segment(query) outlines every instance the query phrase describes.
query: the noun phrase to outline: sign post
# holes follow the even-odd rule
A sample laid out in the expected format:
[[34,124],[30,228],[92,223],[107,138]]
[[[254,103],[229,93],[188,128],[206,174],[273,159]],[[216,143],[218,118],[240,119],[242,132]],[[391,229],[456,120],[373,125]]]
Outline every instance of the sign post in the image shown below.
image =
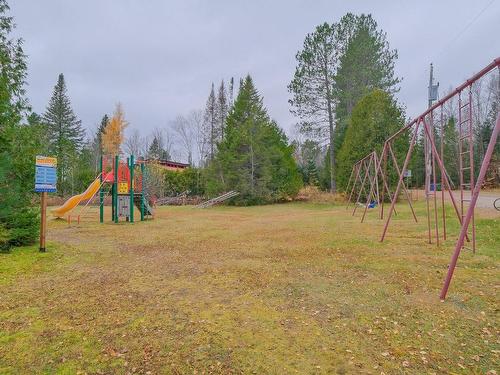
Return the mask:
[[41,192],[41,213],[40,236],[40,244],[39,248],[40,252],[46,252],[46,247],[45,243],[46,239],[46,220],[47,198],[47,192],[56,192],[57,176],[57,158],[41,156],[36,156],[35,173],[35,192]]

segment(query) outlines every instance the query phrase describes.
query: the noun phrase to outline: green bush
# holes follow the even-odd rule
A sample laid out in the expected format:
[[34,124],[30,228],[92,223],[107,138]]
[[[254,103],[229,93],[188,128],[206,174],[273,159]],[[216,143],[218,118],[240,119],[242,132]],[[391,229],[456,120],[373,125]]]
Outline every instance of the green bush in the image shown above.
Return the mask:
[[205,192],[203,178],[201,171],[196,168],[188,168],[181,171],[164,171],[164,191],[167,196],[175,196],[187,191],[190,196],[202,196]]

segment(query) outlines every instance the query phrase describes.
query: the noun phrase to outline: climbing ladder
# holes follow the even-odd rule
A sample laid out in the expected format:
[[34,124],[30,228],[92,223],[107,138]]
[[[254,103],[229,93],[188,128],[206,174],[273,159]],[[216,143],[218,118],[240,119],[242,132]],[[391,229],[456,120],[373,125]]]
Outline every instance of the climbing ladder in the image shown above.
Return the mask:
[[211,199],[201,203],[202,204],[197,205],[196,208],[205,208],[213,206],[213,205],[221,203],[225,201],[238,195],[239,195],[239,193],[235,191],[231,191]]
[[[466,213],[470,204],[474,187],[474,168],[473,145],[473,132],[472,109],[472,93],[471,86],[469,86],[468,95],[467,99],[463,101],[461,93],[459,94],[458,129],[459,143],[458,141],[459,163],[460,207],[461,216],[463,221]],[[472,251],[475,252],[476,243],[475,236],[474,212],[471,218],[472,244]],[[464,194],[468,191],[468,195]]]

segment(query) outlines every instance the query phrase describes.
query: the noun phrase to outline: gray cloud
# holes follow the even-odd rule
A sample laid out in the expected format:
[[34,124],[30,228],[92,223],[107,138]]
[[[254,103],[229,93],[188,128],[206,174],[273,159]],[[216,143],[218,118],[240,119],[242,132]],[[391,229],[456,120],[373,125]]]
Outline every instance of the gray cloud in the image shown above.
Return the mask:
[[29,57],[28,95],[35,111],[43,113],[59,73],[65,74],[74,109],[87,128],[92,129],[97,124],[104,113],[111,113],[116,102],[121,101],[132,127],[148,132],[155,126],[165,127],[171,119],[192,109],[203,107],[212,82],[252,74],[272,117],[289,132],[296,120],[289,112],[287,85],[295,68],[295,54],[302,44],[305,34],[312,31],[318,23],[337,21],[345,12],[371,13],[387,34],[391,46],[399,51],[396,73],[404,79],[398,97],[407,107],[407,114],[412,117],[423,111],[426,105],[428,65],[433,60],[437,78],[443,87],[456,86],[473,73],[500,55],[500,1],[495,1],[459,38],[455,36],[492,0],[464,1],[307,1],[303,0],[257,1],[229,0],[224,1],[96,0],[10,0],[10,6],[18,26],[17,33],[25,39],[25,50]]

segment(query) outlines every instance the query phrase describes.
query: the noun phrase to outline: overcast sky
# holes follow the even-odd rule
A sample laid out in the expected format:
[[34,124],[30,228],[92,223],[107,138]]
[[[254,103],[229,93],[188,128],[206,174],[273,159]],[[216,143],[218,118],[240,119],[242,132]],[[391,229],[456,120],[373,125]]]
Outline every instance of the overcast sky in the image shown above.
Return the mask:
[[235,0],[177,1],[155,0],[10,0],[11,12],[18,26],[16,33],[25,39],[24,49],[29,57],[28,95],[35,112],[44,112],[59,73],[64,73],[74,109],[88,130],[94,128],[105,113],[112,113],[115,103],[122,102],[131,128],[137,128],[146,133],[156,126],[165,127],[176,115],[204,107],[211,83],[251,74],[271,116],[289,133],[296,121],[289,111],[287,86],[294,72],[296,51],[301,48],[305,36],[320,23],[338,21],[346,12],[371,13],[387,36],[390,46],[398,50],[399,58],[396,64],[396,74],[403,79],[398,98],[407,108],[407,115],[413,117],[426,108],[429,63],[434,61],[436,77],[442,88],[455,86],[500,55],[500,0],[451,1],[379,1]]

